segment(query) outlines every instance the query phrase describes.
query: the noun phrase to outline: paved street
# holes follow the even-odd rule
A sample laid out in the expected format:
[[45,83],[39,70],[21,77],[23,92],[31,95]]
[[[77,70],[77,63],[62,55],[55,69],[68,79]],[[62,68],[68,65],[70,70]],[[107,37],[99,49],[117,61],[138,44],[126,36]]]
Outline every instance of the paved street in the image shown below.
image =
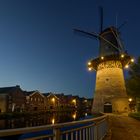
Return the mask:
[[134,119],[127,116],[117,115],[109,115],[109,132],[107,136],[107,137],[104,138],[104,140],[140,140],[140,121]]

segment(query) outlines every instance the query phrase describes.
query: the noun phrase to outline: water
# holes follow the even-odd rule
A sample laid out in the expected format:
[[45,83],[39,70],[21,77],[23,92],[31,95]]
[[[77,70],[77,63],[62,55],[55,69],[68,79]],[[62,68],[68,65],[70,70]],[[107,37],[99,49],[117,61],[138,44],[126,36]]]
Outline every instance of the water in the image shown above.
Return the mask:
[[25,117],[14,118],[4,119],[0,120],[0,127],[1,131],[2,129],[6,129],[21,128],[26,127],[39,126],[43,125],[52,124],[68,122],[79,120],[86,118],[88,118],[89,114],[90,116],[91,114],[83,112],[79,112],[75,111],[76,112],[59,112],[49,113],[45,113],[33,115],[23,116]]

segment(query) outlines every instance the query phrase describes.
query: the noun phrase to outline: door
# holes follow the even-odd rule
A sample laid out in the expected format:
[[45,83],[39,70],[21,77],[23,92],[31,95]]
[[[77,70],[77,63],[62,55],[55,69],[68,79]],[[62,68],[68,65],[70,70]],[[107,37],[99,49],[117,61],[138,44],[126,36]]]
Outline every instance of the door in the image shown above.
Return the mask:
[[105,104],[104,102],[104,113],[112,113],[112,104],[110,102],[106,102]]

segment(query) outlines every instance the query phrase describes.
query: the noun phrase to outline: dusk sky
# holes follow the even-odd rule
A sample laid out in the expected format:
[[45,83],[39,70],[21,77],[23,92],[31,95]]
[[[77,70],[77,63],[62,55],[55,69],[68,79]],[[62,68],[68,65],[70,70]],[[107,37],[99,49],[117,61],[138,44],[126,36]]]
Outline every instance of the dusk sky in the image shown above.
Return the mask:
[[[79,36],[73,33],[73,28],[77,28],[91,32],[94,31],[98,33],[99,31],[99,12],[98,7],[101,6],[104,8],[104,29],[110,25],[119,26],[125,21],[128,23],[120,29],[122,39],[128,53],[136,58],[140,55],[140,44],[139,46],[140,38],[140,0],[135,0],[131,1],[127,0],[0,0],[0,87],[20,85],[23,90],[38,90],[41,92],[53,92],[77,95],[81,97],[93,97],[95,85],[95,72],[88,72],[86,66],[87,61],[98,56],[99,44],[97,40]],[[116,14],[117,16],[117,23],[116,20]]]

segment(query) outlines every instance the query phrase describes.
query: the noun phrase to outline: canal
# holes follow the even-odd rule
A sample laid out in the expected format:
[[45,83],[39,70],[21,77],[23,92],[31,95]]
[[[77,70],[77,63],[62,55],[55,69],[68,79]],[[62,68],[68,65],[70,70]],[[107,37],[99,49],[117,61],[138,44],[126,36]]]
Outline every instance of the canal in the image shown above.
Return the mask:
[[52,112],[40,113],[27,115],[19,117],[13,118],[14,117],[9,117],[4,119],[0,119],[0,130],[7,129],[20,128],[29,127],[45,125],[50,124],[55,124],[59,123],[70,122],[78,120],[81,120],[85,118],[92,118],[96,116],[97,115],[91,115],[90,113],[84,112],[80,112],[74,111],[72,112]]

